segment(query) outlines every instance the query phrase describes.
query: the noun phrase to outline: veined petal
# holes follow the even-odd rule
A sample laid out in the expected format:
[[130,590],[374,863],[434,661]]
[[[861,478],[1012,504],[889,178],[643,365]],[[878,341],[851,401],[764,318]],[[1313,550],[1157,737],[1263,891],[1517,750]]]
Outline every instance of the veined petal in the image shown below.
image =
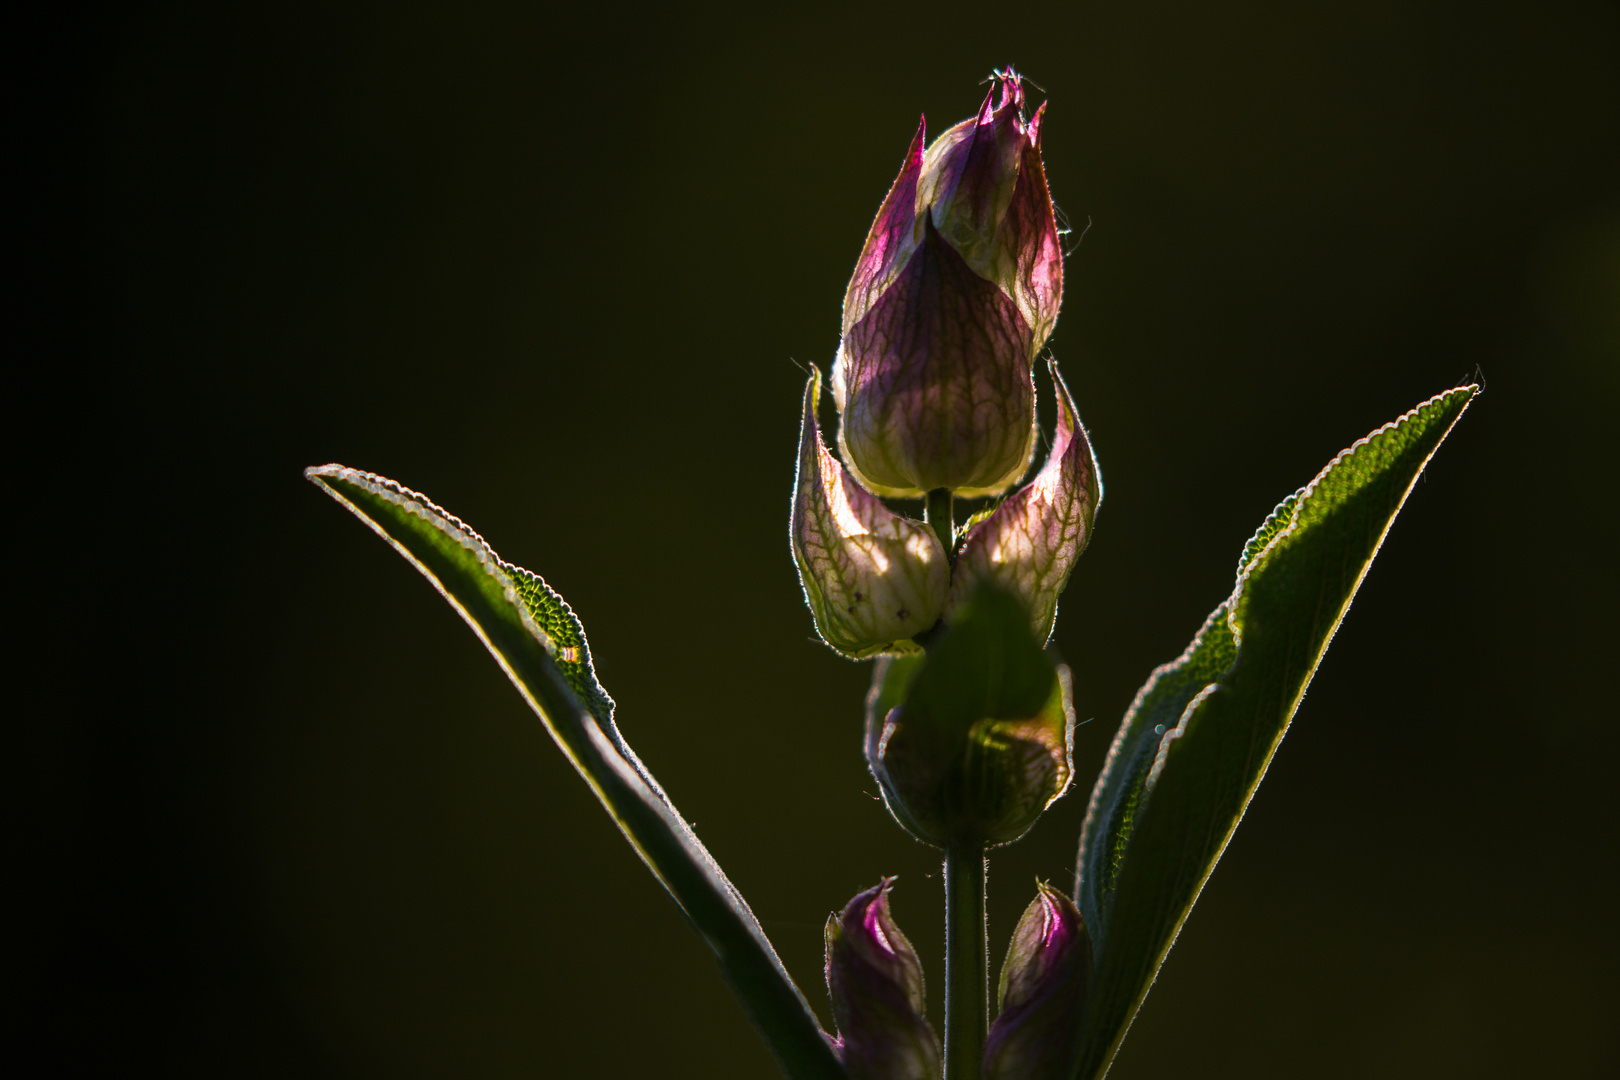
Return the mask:
[[847,333],[867,312],[880,295],[903,269],[923,237],[917,199],[917,189],[924,156],[926,118],[922,117],[900,173],[894,182],[873,223],[848,287],[844,303],[842,332]]
[[914,497],[943,486],[965,496],[1001,492],[1026,470],[1035,437],[1034,390],[1029,361],[1030,330],[1014,302],[991,282],[974,272],[926,220],[925,237],[905,268],[862,319],[844,337],[833,370],[833,391],[843,417],[838,439],[849,467],[869,490],[891,497]]
[[863,489],[823,445],[816,417],[821,375],[815,370],[806,385],[797,477],[790,526],[791,543],[805,595],[822,638],[838,652],[853,658],[918,651],[911,637],[933,626],[944,607],[949,578],[947,557],[934,531],[925,524],[891,513],[878,498]]
[[939,231],[975,272],[993,282],[1013,299],[1032,331],[1029,356],[1031,360],[1052,334],[1061,300],[1062,252],[1040,152],[1045,102],[1027,123],[1022,118],[1024,95],[1020,76],[1010,71],[997,73],[995,83],[976,117],[946,130],[926,152],[916,194],[921,212],[931,212]]
[[1081,552],[1088,543],[1102,495],[1099,470],[1085,430],[1054,360],[1049,364],[1058,398],[1058,426],[1050,456],[1033,481],[1006,499],[991,515],[969,529],[957,557],[948,610],[955,610],[983,581],[994,581],[1022,598],[1030,611],[1036,636],[1044,642],[1050,635],[1055,619],[1058,599]]

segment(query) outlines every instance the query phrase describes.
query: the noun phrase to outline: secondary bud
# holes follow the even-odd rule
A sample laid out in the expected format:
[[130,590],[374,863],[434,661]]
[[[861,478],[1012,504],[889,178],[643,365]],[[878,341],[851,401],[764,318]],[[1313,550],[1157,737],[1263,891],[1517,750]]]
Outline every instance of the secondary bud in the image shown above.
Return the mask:
[[1049,365],[1058,402],[1057,428],[1049,457],[1035,478],[966,532],[953,573],[949,608],[963,602],[983,581],[992,581],[1021,597],[1030,612],[1035,636],[1043,643],[1050,637],[1056,617],[1058,598],[1089,539],[1102,495],[1098,465],[1071,396],[1053,360]]
[[988,582],[953,613],[953,621],[921,660],[893,661],[877,673],[884,682],[869,698],[866,751],[868,763],[896,820],[917,838],[938,847],[967,842],[1006,844],[1021,837],[1070,784],[1073,713],[1068,668],[1053,664],[1031,634],[1027,610],[1017,597]]
[[942,487],[967,496],[998,493],[1017,480],[1028,463],[1035,436],[1033,358],[1051,334],[1061,300],[1061,248],[1038,146],[1045,105],[1026,123],[1021,78],[1011,71],[997,74],[978,116],[950,129],[924,151],[925,125],[920,124],[900,173],[877,216],[846,293],[840,350],[833,371],[833,393],[843,417],[839,437],[846,461],[862,484],[885,496],[914,496]]
[[986,1080],[1069,1080],[1075,1063],[1080,1021],[1089,982],[1092,954],[1088,935],[1076,906],[1061,892],[1041,882],[1037,896],[1022,916],[1012,939],[1000,979],[999,1012],[987,1038],[982,1076]]
[[938,1080],[941,1069],[938,1037],[926,1019],[923,973],[914,949],[895,924],[888,909],[887,897],[893,878],[857,895],[841,913],[831,916],[826,926],[826,978],[839,1036],[837,1043],[845,1067],[853,1080]]
[[814,370],[805,389],[798,466],[790,524],[790,538],[803,589],[822,639],[842,654],[856,658],[886,653],[918,651],[912,636],[933,626],[944,609],[949,580],[948,560],[933,529],[890,512],[878,498],[861,488],[822,443],[816,418],[821,376]]

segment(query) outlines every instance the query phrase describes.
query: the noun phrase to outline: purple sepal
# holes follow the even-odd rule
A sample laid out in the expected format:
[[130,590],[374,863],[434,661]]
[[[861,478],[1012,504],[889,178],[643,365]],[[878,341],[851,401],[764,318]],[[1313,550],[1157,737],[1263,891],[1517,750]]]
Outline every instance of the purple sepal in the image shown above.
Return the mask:
[[1098,465],[1071,396],[1054,361],[1049,364],[1059,404],[1056,431],[1049,458],[1031,482],[1007,498],[983,520],[968,525],[954,568],[948,612],[964,601],[982,581],[993,580],[1021,597],[1030,611],[1037,639],[1046,641],[1055,623],[1058,598],[1090,537],[1102,495]]
[[875,219],[846,292],[842,332],[847,333],[849,328],[861,319],[906,264],[922,238],[922,220],[917,207],[917,190],[924,154],[926,119],[922,117],[902,167]]
[[982,1080],[1069,1080],[1075,1063],[1079,1031],[1092,965],[1092,949],[1080,912],[1064,893],[1038,882],[1038,895],[1022,916],[1014,932],[1000,980],[999,1014],[989,1030],[983,1062]]
[[857,895],[840,914],[831,915],[826,926],[826,979],[839,1035],[837,1045],[851,1080],[938,1080],[941,1073],[939,1040],[925,1017],[925,993],[922,969],[914,949],[895,924],[888,910],[887,896],[894,879],[886,878],[878,885]]
[[1016,188],[997,234],[1002,239],[997,251],[996,278],[1014,298],[1031,327],[1035,351],[1045,344],[1055,327],[1062,299],[1063,253],[1040,152],[1040,138],[1046,106],[1044,101],[1028,125],[1029,137],[1022,146],[1023,159]]

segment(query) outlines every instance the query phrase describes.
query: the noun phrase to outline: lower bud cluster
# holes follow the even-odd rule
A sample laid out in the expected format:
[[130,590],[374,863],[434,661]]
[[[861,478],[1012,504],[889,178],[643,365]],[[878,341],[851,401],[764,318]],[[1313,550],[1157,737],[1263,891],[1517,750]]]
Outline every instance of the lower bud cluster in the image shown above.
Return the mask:
[[[826,979],[839,1035],[835,1044],[851,1080],[938,1080],[941,1074],[941,1044],[927,1017],[923,974],[916,952],[895,923],[887,903],[892,877],[857,895],[841,912],[830,916],[826,929]],[[1025,911],[1013,935],[1001,973],[998,1014],[990,1028],[982,1066],[983,1080],[1066,1080],[1074,1064],[1080,1020],[1092,967],[1091,945],[1078,909],[1064,893],[1040,882],[1036,898]]]

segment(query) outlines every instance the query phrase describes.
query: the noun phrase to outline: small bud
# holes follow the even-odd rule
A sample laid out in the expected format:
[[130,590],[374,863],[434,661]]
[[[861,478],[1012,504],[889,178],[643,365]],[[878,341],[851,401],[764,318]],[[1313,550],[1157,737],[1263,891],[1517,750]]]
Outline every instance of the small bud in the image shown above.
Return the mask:
[[1043,644],[1050,636],[1055,622],[1058,598],[1089,539],[1102,496],[1099,468],[1071,396],[1053,360],[1049,365],[1058,402],[1056,433],[1050,455],[1034,480],[1007,498],[988,517],[967,529],[954,569],[948,610],[965,600],[983,581],[993,581],[1020,596],[1030,611],[1035,635]]
[[925,126],[920,124],[902,168],[873,225],[846,294],[841,343],[832,378],[832,391],[843,418],[838,437],[846,462],[862,484],[880,495],[905,498],[943,487],[965,496],[1000,493],[1023,473],[1033,449],[1035,432],[1033,359],[1053,330],[1061,299],[1061,247],[1038,148],[1044,107],[1026,124],[1020,75],[1000,72],[978,115],[948,130],[924,152]]
[[890,916],[886,897],[894,879],[890,878],[856,896],[840,914],[831,915],[826,926],[826,978],[839,1037],[836,1043],[851,1080],[938,1080],[941,1073],[939,1039],[926,1019],[923,974],[916,953]]
[[944,608],[949,580],[948,560],[933,528],[890,512],[877,497],[862,489],[822,443],[815,413],[820,390],[820,372],[814,370],[806,386],[797,475],[790,524],[790,538],[803,589],[822,639],[842,654],[856,658],[885,653],[917,652],[912,636],[935,625]]
[[989,1031],[983,1062],[983,1080],[1069,1080],[1074,1066],[1081,1018],[1089,982],[1093,951],[1079,911],[1065,894],[1040,882],[1037,896],[1024,913],[1015,929],[1001,975],[998,1016]]
[[[988,582],[953,613],[953,621],[920,660],[895,661],[880,670],[885,683],[869,697],[866,750],[868,763],[896,820],[919,840],[941,847],[960,842],[1009,843],[1025,834],[1045,808],[1065,792],[1073,774],[1069,751],[1074,723],[1068,667],[1053,664],[1030,633],[1028,612],[1017,597]],[[898,697],[902,702],[879,715],[881,707]]]

